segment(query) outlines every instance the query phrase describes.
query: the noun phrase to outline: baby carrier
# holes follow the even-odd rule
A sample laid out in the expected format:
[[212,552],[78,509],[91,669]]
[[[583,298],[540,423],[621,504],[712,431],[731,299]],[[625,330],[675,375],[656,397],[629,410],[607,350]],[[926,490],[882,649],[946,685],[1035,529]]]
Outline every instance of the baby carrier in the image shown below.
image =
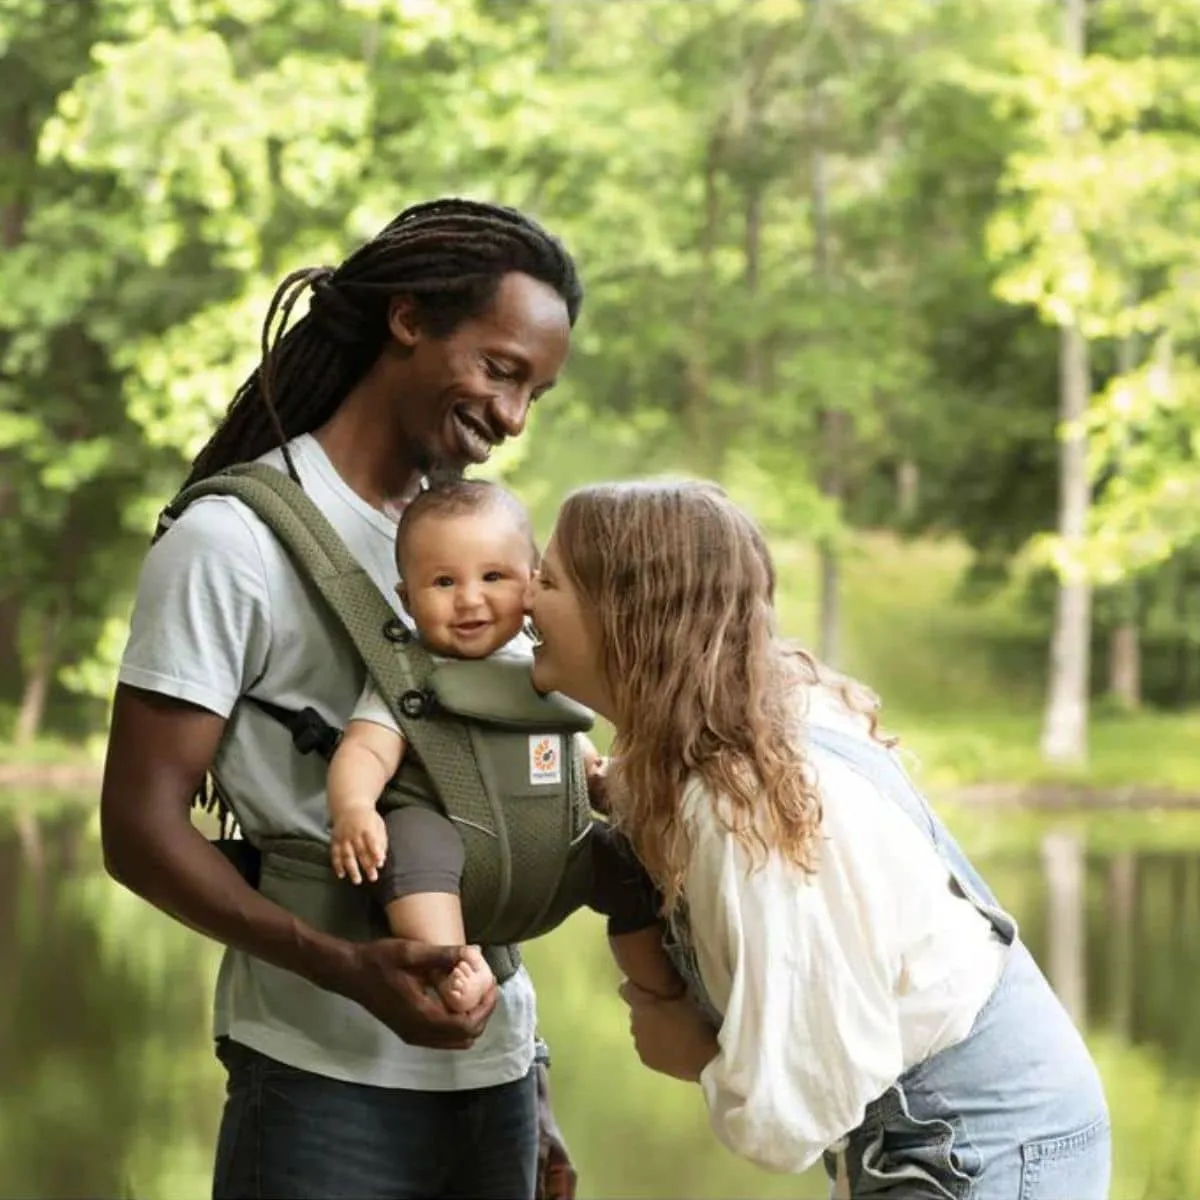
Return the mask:
[[[532,688],[527,663],[516,661],[433,661],[299,484],[266,464],[239,464],[184,489],[162,515],[167,526],[197,499],[215,495],[235,497],[253,511],[283,544],[297,570],[316,588],[354,645],[407,741],[405,761],[388,787],[388,804],[436,807],[453,821],[466,847],[461,895],[467,939],[480,945],[501,982],[520,966],[517,943],[550,931],[585,902],[589,893],[591,814],[581,754],[571,751],[576,735],[592,728],[593,713],[560,695],[541,696]],[[382,913],[367,893],[332,874],[327,844],[303,838],[280,838],[258,843],[257,885],[263,893],[316,928],[354,940],[388,935]],[[244,696],[290,730],[297,751],[331,757],[340,736],[312,707],[296,712]]]

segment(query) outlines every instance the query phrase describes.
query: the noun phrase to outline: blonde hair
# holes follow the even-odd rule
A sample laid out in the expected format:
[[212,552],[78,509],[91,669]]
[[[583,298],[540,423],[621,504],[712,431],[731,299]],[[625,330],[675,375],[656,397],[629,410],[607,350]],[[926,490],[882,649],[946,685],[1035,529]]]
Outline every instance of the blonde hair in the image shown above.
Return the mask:
[[716,814],[759,866],[773,849],[808,873],[816,869],[814,846],[822,817],[820,793],[805,753],[801,726],[806,686],[831,685],[849,710],[865,715],[875,736],[877,700],[853,681],[825,670],[811,655],[786,643],[778,634],[774,607],[775,571],[765,540],[754,522],[715,484],[680,479],[590,486],[570,494],[558,514],[554,541],[562,567],[596,625],[617,734],[609,780],[614,819],[628,834],[645,866],[663,891],[668,912],[680,899],[690,844],[680,808],[685,786],[695,776],[720,803]]

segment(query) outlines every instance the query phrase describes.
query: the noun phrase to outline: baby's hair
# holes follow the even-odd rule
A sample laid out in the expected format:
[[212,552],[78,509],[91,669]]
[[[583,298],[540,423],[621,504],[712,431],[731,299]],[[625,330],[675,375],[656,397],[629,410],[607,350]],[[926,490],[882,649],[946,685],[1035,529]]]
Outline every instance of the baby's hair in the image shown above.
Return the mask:
[[401,566],[413,527],[423,520],[452,518],[492,511],[504,514],[529,541],[532,566],[537,566],[539,556],[529,515],[524,505],[512,492],[498,484],[482,480],[442,479],[418,494],[403,510],[397,532],[395,549],[397,565]]

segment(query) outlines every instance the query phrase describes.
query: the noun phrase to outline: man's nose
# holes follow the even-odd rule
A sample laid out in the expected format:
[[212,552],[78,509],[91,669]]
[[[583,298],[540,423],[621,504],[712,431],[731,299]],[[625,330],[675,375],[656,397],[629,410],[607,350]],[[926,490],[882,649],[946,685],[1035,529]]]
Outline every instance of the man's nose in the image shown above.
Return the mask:
[[495,397],[490,407],[494,424],[506,438],[515,438],[520,436],[525,428],[531,402],[531,390],[526,387],[515,387]]

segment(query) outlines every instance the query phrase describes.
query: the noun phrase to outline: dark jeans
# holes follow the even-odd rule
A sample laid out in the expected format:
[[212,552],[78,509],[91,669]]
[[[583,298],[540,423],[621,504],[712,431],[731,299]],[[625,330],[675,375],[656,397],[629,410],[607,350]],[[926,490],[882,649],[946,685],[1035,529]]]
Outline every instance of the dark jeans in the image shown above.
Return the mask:
[[535,1189],[538,1135],[536,1083],[533,1071],[521,1080],[489,1088],[455,1092],[410,1091],[345,1083],[287,1066],[223,1037],[217,1044],[217,1053],[228,1074],[227,1097],[219,1134],[213,1188],[214,1200],[323,1200],[338,1197],[372,1200],[473,1197],[501,1200],[532,1200]]

